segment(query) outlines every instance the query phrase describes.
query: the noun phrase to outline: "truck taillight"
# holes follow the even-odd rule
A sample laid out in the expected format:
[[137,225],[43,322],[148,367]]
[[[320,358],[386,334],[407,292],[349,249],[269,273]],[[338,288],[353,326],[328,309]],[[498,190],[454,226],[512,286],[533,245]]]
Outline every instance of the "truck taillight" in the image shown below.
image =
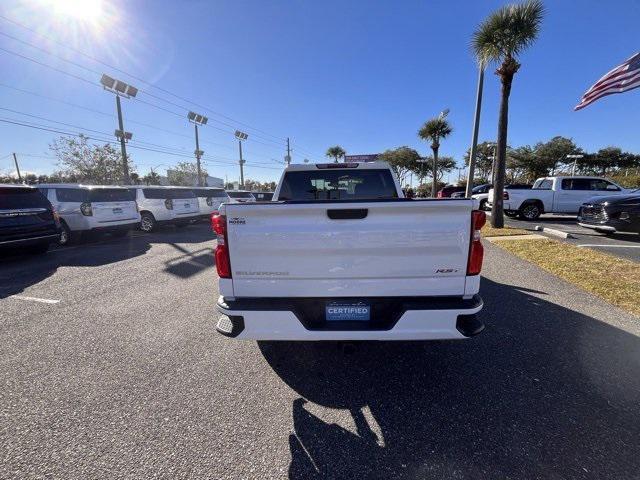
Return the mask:
[[217,243],[215,254],[215,259],[217,272],[220,278],[232,278],[228,246],[227,243],[227,233],[226,216],[214,214],[211,218],[212,226],[213,231],[216,233]]
[[471,238],[467,269],[467,275],[476,275],[480,274],[482,267],[484,251],[481,241],[481,235],[480,231],[486,222],[486,214],[481,211],[473,210],[471,218]]
[[503,200],[509,200],[509,195],[507,191],[504,191],[503,194]]

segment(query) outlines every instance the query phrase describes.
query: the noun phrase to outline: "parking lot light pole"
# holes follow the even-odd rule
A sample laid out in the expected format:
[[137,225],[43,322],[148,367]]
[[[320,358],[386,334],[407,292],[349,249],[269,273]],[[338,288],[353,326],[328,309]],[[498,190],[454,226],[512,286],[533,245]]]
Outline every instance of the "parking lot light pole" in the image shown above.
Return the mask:
[[201,164],[201,158],[204,153],[199,147],[198,125],[204,125],[208,122],[208,118],[204,116],[190,111],[188,114],[188,118],[190,122],[194,124],[195,128],[195,138],[196,148],[194,152],[196,157],[197,171],[197,180],[198,186],[203,186]]
[[472,193],[474,177],[475,175],[475,162],[477,151],[477,145],[480,119],[482,99],[484,74],[484,65],[480,65],[479,68],[476,102],[474,118],[474,123],[472,137],[472,142],[469,159],[469,169],[465,197],[470,198]]
[[248,139],[248,134],[245,133],[238,130],[236,130],[235,133],[236,138],[238,138],[239,150],[239,155],[240,177],[240,188],[244,190],[244,181],[243,166],[245,162],[242,157],[242,141]]
[[574,159],[572,170],[572,176],[575,176],[575,173],[577,165],[577,160],[585,157],[584,156],[583,154],[570,154],[565,156],[568,159]]
[[130,180],[127,155],[126,150],[126,142],[132,138],[132,133],[124,131],[124,129],[120,97],[131,98],[137,95],[138,89],[119,80],[114,79],[103,73],[100,81],[104,89],[116,95],[116,106],[118,118],[118,124],[119,128],[115,131],[115,135],[120,141],[122,158],[123,178],[123,182],[126,186],[130,184]]

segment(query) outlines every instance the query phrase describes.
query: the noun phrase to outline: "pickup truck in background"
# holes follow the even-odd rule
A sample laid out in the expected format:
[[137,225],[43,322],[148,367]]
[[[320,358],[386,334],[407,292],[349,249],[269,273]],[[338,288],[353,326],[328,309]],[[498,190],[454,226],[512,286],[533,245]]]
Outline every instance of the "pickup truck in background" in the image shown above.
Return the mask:
[[[589,199],[601,196],[608,196],[626,193],[630,191],[609,180],[600,177],[580,176],[556,176],[537,179],[531,189],[523,190],[518,189],[505,191],[503,195],[504,209],[506,215],[512,217],[519,217],[524,220],[536,220],[542,213],[554,213],[577,214],[581,205]],[[491,208],[494,197],[494,190],[490,189],[487,207]]]
[[476,315],[482,307],[479,289],[483,252],[479,231],[485,221],[485,213],[472,210],[472,199],[404,199],[397,179],[388,164],[382,162],[291,165],[285,169],[270,203],[223,204],[212,220],[218,243],[215,254],[220,293],[217,308],[221,315],[216,328],[221,334],[240,339],[273,340],[403,340],[464,339],[482,331],[483,325]]

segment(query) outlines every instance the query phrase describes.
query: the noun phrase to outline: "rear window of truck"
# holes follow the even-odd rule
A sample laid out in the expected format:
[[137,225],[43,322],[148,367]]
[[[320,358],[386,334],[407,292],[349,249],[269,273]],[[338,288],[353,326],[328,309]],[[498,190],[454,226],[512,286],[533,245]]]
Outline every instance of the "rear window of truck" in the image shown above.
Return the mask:
[[49,203],[42,193],[35,189],[31,188],[22,188],[11,187],[7,188],[0,188],[0,210],[38,208],[49,208]]
[[287,172],[284,176],[278,199],[283,200],[303,201],[324,200],[358,200],[391,199],[399,198],[391,172],[387,169],[343,170],[331,170],[321,169],[316,171],[297,171]]

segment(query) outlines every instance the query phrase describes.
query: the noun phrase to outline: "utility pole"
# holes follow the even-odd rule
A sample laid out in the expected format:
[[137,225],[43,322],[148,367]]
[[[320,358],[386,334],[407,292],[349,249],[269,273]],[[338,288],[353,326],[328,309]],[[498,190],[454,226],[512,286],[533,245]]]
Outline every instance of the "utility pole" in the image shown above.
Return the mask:
[[14,162],[19,181],[22,182],[21,172],[20,171],[16,154],[17,153],[13,153]]
[[290,141],[288,136],[287,139],[287,154],[285,158],[285,162],[288,168],[289,165],[290,166],[291,161],[290,146]]
[[188,118],[190,122],[194,124],[195,128],[195,138],[196,148],[194,152],[196,158],[197,174],[197,186],[203,186],[202,175],[201,162],[201,158],[204,153],[199,147],[199,142],[198,125],[204,125],[208,122],[208,118],[204,116],[191,111],[188,114]]
[[484,69],[484,65],[479,65],[479,72],[478,81],[474,121],[471,149],[469,159],[469,170],[465,195],[468,199],[471,197],[473,186],[475,171],[475,162],[477,151],[478,134],[479,128],[481,110],[483,87]]
[[240,177],[240,188],[244,190],[244,179],[243,166],[245,162],[242,157],[242,141],[248,139],[248,134],[245,133],[238,130],[236,130],[235,135],[238,139],[239,145],[239,155]]
[[126,142],[132,138],[132,133],[124,131],[120,96],[127,98],[135,97],[138,92],[137,88],[118,80],[112,78],[107,75],[103,74],[100,81],[105,89],[116,95],[116,103],[119,129],[115,130],[115,136],[120,140],[121,148],[123,175],[123,182],[126,186],[130,184],[130,179],[128,165],[128,160],[126,152]]

